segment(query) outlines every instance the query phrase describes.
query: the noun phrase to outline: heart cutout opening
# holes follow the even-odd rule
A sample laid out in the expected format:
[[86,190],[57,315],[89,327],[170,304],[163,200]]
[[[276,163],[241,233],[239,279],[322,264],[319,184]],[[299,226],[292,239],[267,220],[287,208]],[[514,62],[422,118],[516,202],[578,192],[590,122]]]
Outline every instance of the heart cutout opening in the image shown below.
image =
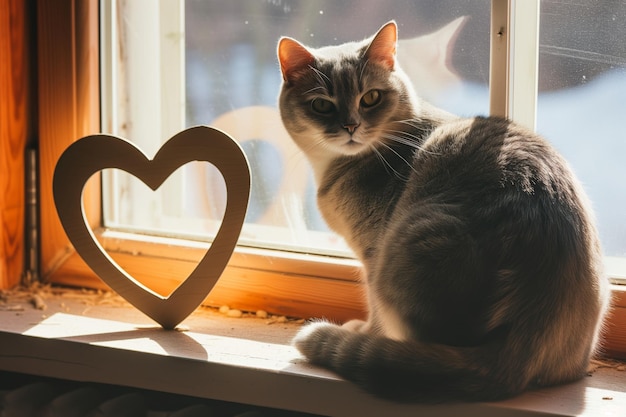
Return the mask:
[[[154,190],[134,175],[119,169],[105,169],[101,171],[103,200],[107,202],[102,209],[103,225],[107,228],[137,236],[160,236],[156,239],[178,238],[199,241],[208,249],[216,235],[223,220],[226,202],[226,186],[219,170],[209,163],[202,161],[192,161],[178,168]],[[149,239],[144,243],[140,240],[133,246],[109,238],[99,243],[119,268],[145,286],[149,287],[161,296],[167,298],[190,274],[203,257],[206,250],[186,251],[182,260],[175,244],[168,243],[168,249],[156,253],[152,250]],[[212,173],[212,187],[207,187],[207,182],[199,176],[208,171]],[[153,264],[150,259],[160,260],[164,258],[171,260],[164,268],[163,263]],[[139,266],[136,260],[139,253],[145,261]]]

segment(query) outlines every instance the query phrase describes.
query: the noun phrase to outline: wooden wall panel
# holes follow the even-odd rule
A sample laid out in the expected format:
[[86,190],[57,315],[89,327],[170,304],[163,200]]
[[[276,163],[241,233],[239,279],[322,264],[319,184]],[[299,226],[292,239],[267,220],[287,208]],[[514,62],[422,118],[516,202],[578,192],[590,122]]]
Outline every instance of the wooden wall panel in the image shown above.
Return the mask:
[[23,270],[24,260],[24,194],[24,160],[28,123],[27,119],[28,77],[25,13],[26,9],[25,2],[21,0],[9,0],[0,3],[0,289],[12,287],[19,282]]
[[[38,40],[39,120],[41,231],[41,260],[42,276],[47,279],[66,259],[73,250],[62,228],[55,209],[52,192],[52,178],[56,161],[67,146],[79,138],[99,131],[98,76],[98,0],[58,0],[53,2],[39,1],[37,9]],[[99,222],[99,183],[96,178],[85,190],[84,201],[91,224]]]

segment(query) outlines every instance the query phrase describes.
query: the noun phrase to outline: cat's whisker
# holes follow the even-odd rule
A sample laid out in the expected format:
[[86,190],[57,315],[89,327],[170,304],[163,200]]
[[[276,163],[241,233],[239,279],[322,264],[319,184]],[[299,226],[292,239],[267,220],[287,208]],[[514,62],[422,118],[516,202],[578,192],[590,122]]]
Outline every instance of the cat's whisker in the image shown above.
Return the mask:
[[309,68],[314,72],[321,83],[325,88],[328,88],[329,84],[333,83],[332,82],[328,76],[321,71],[314,67],[310,65],[309,64]]
[[[408,161],[401,155],[391,147],[388,145],[383,143],[379,144],[392,152],[408,165],[411,170],[416,173],[417,173],[417,171],[412,165],[409,161]],[[403,176],[403,178],[407,179],[409,178],[407,178]]]
[[[424,121],[416,118],[409,118],[411,119],[393,120],[388,122],[388,124],[392,124],[396,123],[404,125],[399,127],[400,131],[406,134],[414,136],[416,138],[426,138],[428,135],[429,127],[424,125]],[[404,126],[408,126],[414,128],[410,130],[416,131],[416,135],[413,135],[409,132],[408,132]],[[417,136],[418,133],[421,136]],[[386,129],[389,130],[394,130],[392,129]]]
[[315,148],[319,147],[324,148],[328,148],[328,144],[324,138],[313,138],[313,139],[309,141],[303,151],[306,154],[311,151]]
[[[371,145],[371,148],[376,155],[378,159],[382,162],[386,172],[390,175],[394,175],[397,178],[402,181],[406,181],[409,179],[394,168],[392,164],[387,161],[383,154],[373,145]],[[387,148],[390,149],[387,145],[383,144],[382,145]]]
[[389,175],[393,175],[400,179],[402,179],[402,178],[398,172],[389,163],[375,146],[371,145],[371,148],[374,153],[381,162],[385,170]]
[[398,123],[403,123],[415,128],[420,128],[419,120],[414,118],[410,118],[412,119],[396,120],[393,122]]
[[[428,150],[422,146],[421,142],[417,141],[417,136],[410,134],[406,132],[391,130],[384,130],[381,134],[382,139],[387,139],[400,144],[408,146],[425,153],[433,155],[439,155],[439,153]],[[400,136],[394,133],[400,134],[405,136]]]
[[302,93],[302,95],[306,95],[311,93],[312,92],[316,90],[323,90],[324,93],[327,94],[327,88],[324,86],[318,86],[313,88],[312,88]]
[[420,143],[416,142],[410,138],[400,136],[393,133],[389,133],[383,132],[381,135],[382,138],[388,139],[394,142],[408,146],[412,148],[421,150],[423,148],[422,147]]
[[414,118],[410,118],[412,119],[397,120],[392,123],[401,123],[409,126],[420,132],[421,132],[422,137],[426,138],[430,134],[431,128],[424,125],[424,121],[420,119]]
[[369,63],[369,59],[367,59],[364,63],[360,71],[359,77],[358,80],[361,85],[362,81],[362,80],[365,68],[366,68],[368,63]]
[[405,138],[416,144],[418,144],[422,141],[420,137],[418,136],[405,131],[399,130],[387,129],[383,129],[384,132],[390,132],[394,134],[398,134],[401,137]]

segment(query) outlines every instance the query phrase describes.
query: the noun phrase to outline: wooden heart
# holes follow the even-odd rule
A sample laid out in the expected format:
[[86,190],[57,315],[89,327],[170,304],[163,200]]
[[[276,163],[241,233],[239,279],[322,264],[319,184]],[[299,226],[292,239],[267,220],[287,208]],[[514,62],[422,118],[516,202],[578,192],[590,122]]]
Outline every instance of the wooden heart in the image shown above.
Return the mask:
[[[95,273],[115,291],[138,309],[167,329],[172,329],[196,309],[212,289],[222,273],[231,256],[237,242],[244,220],[250,193],[250,172],[246,158],[237,142],[221,131],[205,126],[198,126],[180,132],[163,145],[152,160],[133,144],[121,138],[102,134],[85,137],[71,144],[61,156],[56,166],[53,181],[53,191],[56,208],[65,232],[78,253]],[[219,230],[209,249],[189,277],[167,297],[161,296],[137,281],[118,266],[103,249],[95,237],[85,218],[82,201],[82,191],[87,180],[94,174],[106,168],[122,169],[140,179],[154,191],[177,169],[191,161],[206,161],[218,168],[224,179],[227,191],[226,210]]]

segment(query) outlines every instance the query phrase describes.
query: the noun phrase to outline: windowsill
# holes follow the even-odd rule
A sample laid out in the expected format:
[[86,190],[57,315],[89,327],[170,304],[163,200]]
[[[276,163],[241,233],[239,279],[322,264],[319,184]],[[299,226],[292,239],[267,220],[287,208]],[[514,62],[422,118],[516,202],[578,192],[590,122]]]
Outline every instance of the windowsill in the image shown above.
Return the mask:
[[186,331],[164,331],[127,304],[119,302],[117,298],[64,289],[59,295],[48,291],[44,294],[45,310],[36,310],[25,294],[11,294],[0,299],[0,370],[12,371],[82,381],[87,381],[129,386],[186,395],[327,415],[346,416],[414,415],[454,416],[458,415],[507,416],[545,415],[550,416],[573,416],[622,415],[626,407],[626,373],[610,367],[598,369],[590,376],[573,384],[530,392],[513,399],[497,403],[440,405],[434,406],[394,404],[370,397],[352,385],[327,372],[307,365],[288,343],[300,325],[296,323],[254,318],[227,318],[212,310],[200,309],[182,323]]

